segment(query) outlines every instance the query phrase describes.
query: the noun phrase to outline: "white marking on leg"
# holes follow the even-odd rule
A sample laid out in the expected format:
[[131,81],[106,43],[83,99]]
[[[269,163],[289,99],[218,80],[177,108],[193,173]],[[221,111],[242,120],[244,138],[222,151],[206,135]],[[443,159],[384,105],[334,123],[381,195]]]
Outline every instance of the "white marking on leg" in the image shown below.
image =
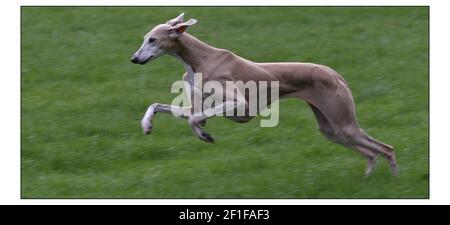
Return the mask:
[[142,120],[141,119],[141,124],[144,134],[149,134],[151,131],[151,121],[153,116],[155,112],[154,113],[156,106],[157,108],[158,103],[153,103],[155,104],[150,105],[147,110]]
[[150,105],[147,110],[142,120],[141,119],[141,124],[143,131],[145,134],[149,134],[151,132],[152,128],[152,120],[155,114],[158,113],[171,113],[172,115],[186,119],[189,117],[185,116],[190,112],[190,107],[181,107],[177,106],[155,103],[151,105]]

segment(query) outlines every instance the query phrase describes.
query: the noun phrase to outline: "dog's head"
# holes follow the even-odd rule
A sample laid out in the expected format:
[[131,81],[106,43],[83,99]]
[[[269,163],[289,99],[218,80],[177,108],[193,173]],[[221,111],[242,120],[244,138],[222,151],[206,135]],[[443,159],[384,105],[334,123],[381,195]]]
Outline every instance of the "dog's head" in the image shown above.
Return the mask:
[[166,22],[165,24],[160,24],[156,26],[147,33],[144,37],[142,45],[132,57],[130,62],[137,64],[144,64],[151,60],[156,58],[173,50],[175,44],[175,40],[183,34],[186,30],[188,28],[198,22],[194,19],[190,19],[184,23],[184,13],[181,13],[179,16]]

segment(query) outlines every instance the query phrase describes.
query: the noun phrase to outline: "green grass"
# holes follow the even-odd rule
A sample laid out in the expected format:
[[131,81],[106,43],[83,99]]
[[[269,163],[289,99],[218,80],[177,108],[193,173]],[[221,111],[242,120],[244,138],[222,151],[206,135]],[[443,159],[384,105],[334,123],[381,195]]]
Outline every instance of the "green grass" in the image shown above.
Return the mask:
[[[201,7],[197,8],[73,7],[24,7],[22,11],[22,67],[21,184],[23,198],[427,198],[429,181],[428,160],[428,98],[428,8],[401,7],[379,8],[339,7],[245,8],[233,7],[223,8]],[[259,62],[278,61],[298,61],[325,64],[335,69],[345,77],[354,94],[359,123],[370,134],[378,139],[395,146],[400,170],[398,178],[391,175],[386,160],[381,159],[372,177],[364,178],[366,160],[354,151],[326,141],[317,129],[313,114],[304,102],[291,99],[280,101],[280,124],[274,128],[259,128],[259,117],[246,124],[238,124],[220,117],[209,120],[206,130],[216,138],[216,144],[201,143],[194,135],[184,120],[158,114],[154,121],[154,132],[149,136],[142,135],[140,120],[149,104],[155,102],[170,103],[176,95],[170,93],[171,83],[182,78],[183,68],[173,57],[165,56],[145,66],[132,65],[128,60],[141,43],[143,35],[153,26],[176,16],[183,11],[200,21],[188,31],[193,35],[214,46],[228,49],[246,58]]]

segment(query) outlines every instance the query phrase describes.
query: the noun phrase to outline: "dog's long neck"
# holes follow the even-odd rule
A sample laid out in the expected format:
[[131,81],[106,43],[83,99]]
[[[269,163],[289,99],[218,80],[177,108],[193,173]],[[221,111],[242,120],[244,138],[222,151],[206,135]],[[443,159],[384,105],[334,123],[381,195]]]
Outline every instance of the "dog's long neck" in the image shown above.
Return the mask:
[[184,33],[184,34],[180,36],[177,40],[177,45],[173,54],[182,61],[186,66],[190,66],[193,72],[202,72],[198,71],[203,63],[207,62],[208,57],[217,49],[201,41],[188,33]]

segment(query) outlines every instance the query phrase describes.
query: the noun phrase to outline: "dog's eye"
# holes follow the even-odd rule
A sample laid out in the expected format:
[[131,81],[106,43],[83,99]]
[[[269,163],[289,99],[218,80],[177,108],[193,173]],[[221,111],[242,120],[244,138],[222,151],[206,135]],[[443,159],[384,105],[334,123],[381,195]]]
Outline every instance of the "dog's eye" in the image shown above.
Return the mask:
[[153,38],[149,38],[148,42],[151,43],[152,43],[156,40]]

